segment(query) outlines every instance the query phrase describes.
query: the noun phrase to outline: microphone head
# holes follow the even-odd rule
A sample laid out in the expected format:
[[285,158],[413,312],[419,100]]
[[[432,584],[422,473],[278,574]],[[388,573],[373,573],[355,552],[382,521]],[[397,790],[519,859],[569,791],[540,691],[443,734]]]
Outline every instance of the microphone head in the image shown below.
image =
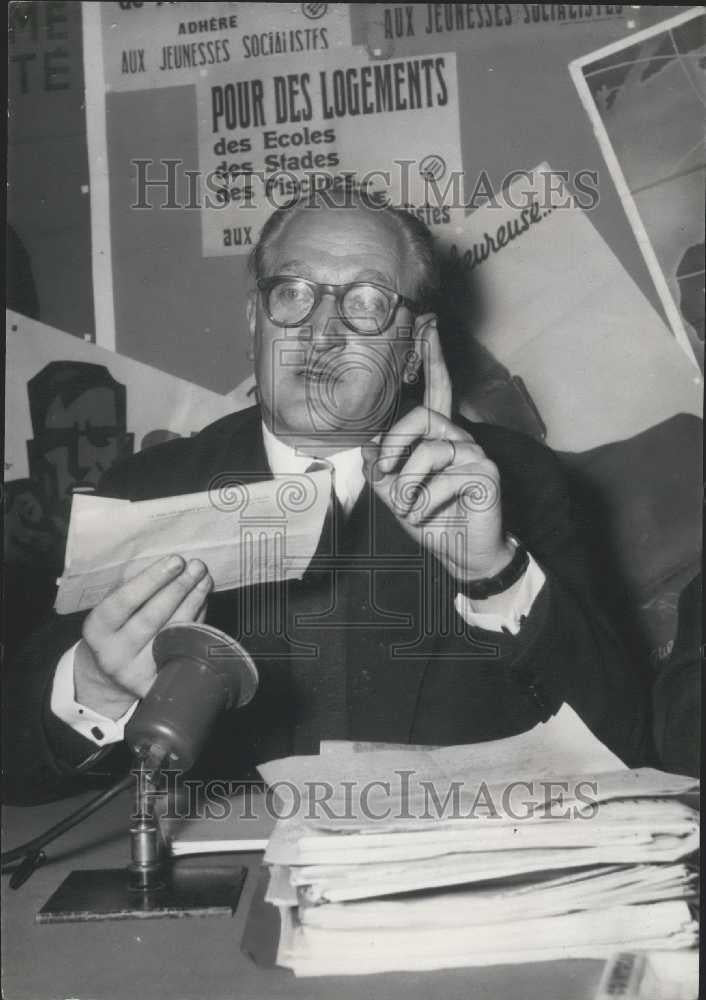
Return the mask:
[[167,626],[160,631],[153,641],[152,652],[158,671],[173,659],[187,659],[203,665],[220,677],[228,693],[225,709],[242,707],[250,702],[256,693],[259,682],[258,671],[250,654],[234,639],[218,629],[207,625],[195,623],[182,623]]
[[188,770],[193,766],[219,714],[224,710],[242,707],[252,700],[258,688],[258,673],[252,658],[238,642],[220,630],[201,624],[184,623],[165,627],[154,639],[152,651],[158,671],[152,686],[125,727],[125,740],[141,761],[150,761],[150,768],[162,767],[167,760],[170,766]]

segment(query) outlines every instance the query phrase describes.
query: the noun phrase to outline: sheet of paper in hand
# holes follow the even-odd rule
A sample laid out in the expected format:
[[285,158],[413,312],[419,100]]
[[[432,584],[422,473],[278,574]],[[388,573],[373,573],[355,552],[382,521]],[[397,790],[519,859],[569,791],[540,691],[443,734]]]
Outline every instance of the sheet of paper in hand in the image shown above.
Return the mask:
[[330,497],[330,474],[326,469],[318,472],[277,476],[271,481],[228,483],[207,492],[135,502],[78,494],[73,496],[63,575],[60,579],[55,605],[58,614],[67,614],[92,608],[114,589],[163,556],[177,552],[186,559],[200,558],[208,567],[216,591],[302,577],[317,547]]

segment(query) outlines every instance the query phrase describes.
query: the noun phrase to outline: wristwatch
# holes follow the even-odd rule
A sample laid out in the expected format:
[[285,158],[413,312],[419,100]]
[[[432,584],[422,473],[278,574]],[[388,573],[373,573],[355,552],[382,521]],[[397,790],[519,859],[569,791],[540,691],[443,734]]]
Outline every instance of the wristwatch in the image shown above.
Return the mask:
[[511,562],[499,572],[493,576],[465,582],[457,582],[458,593],[473,600],[481,600],[501,593],[508,589],[520,579],[525,572],[529,564],[529,555],[524,545],[512,535],[507,536],[515,545],[515,552]]

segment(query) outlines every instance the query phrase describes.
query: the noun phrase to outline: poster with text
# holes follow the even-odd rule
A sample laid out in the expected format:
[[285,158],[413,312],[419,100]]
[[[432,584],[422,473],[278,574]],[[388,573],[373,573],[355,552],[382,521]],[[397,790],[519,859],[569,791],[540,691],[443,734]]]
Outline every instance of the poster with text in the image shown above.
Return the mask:
[[119,92],[184,85],[209,75],[212,70],[240,62],[251,65],[263,58],[286,56],[307,60],[310,56],[340,46],[350,45],[350,26],[348,4],[300,3],[179,2],[173,3],[112,3],[101,3],[104,74],[106,89]]
[[486,354],[513,376],[519,376],[545,427],[548,446],[563,452],[584,452],[616,440],[627,439],[679,413],[702,413],[703,380],[668,331],[668,327],[592,223],[589,197],[571,193],[551,164],[544,163],[518,177],[505,189],[466,217],[464,229],[445,250],[448,256],[443,322],[448,329],[467,332],[459,343],[468,346],[454,357],[451,368],[461,411],[471,419],[478,419],[473,410],[479,394],[474,389],[475,369],[483,365]]
[[462,169],[455,53],[371,62],[364,48],[354,48],[344,60],[339,52],[310,59],[304,71],[300,59],[273,59],[260,63],[255,74],[249,65],[217,68],[198,84],[199,169],[201,186],[203,252],[206,257],[247,253],[257,240],[261,227],[274,209],[315,190],[329,192],[332,199],[351,186],[380,195],[418,215],[437,234],[449,228],[460,208]]

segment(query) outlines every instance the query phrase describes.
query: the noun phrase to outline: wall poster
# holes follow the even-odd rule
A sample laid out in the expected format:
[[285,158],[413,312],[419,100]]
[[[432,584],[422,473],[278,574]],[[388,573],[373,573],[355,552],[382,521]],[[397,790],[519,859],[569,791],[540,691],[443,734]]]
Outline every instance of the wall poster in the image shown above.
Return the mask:
[[703,370],[704,344],[704,241],[703,198],[706,157],[704,150],[704,106],[706,102],[706,18],[703,6],[665,21],[574,61],[569,68],[615,184],[664,307],[675,337],[691,360],[697,360]]

